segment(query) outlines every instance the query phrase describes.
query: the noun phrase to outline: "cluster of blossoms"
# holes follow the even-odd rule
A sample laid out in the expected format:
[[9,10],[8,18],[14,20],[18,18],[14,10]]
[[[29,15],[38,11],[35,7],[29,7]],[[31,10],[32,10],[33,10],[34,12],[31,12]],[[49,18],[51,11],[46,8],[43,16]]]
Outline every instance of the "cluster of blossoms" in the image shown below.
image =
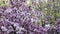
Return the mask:
[[[37,18],[29,13],[24,12],[17,9],[16,11],[15,8],[12,8],[12,9],[10,8],[7,9],[4,12],[2,12],[2,14],[1,14],[1,22],[3,25],[1,25],[1,29],[2,29],[2,31],[4,31],[5,33],[4,34],[6,33],[6,34],[16,30],[16,32],[18,34],[18,33],[23,34],[24,33],[25,34],[26,33],[26,34],[31,33],[31,34],[35,33],[35,31],[38,31],[36,33],[37,34],[38,32],[41,33],[42,32],[44,33],[44,31],[43,28],[38,24],[37,26],[35,23],[39,22],[37,20],[38,20]],[[25,31],[25,33],[24,32],[22,32],[22,30]],[[15,30],[14,28],[16,28]],[[12,9],[14,9],[12,10]],[[6,33],[6,32],[8,32]],[[38,29],[39,29],[39,30]]]
[[40,19],[42,16],[42,12],[38,11],[39,10],[34,10],[34,6],[30,6],[26,4],[26,0],[10,0],[10,7],[8,7],[4,6],[0,7],[0,34],[45,34],[46,32],[46,30],[38,23],[40,22],[38,18],[37,19],[37,15]]

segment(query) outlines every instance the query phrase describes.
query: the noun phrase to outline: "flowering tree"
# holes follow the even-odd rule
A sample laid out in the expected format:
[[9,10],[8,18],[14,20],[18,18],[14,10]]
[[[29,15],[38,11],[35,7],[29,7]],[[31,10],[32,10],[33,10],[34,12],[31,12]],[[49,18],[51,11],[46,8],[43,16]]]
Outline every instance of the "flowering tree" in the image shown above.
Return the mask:
[[60,7],[59,9],[60,4],[60,0],[0,0],[0,29],[1,33],[6,34],[57,34],[58,33],[59,34],[59,30],[60,32],[58,25],[56,24],[60,22],[56,22],[60,20],[57,19],[60,18],[59,14],[60,16],[60,11],[59,13],[60,9],[59,11]]

